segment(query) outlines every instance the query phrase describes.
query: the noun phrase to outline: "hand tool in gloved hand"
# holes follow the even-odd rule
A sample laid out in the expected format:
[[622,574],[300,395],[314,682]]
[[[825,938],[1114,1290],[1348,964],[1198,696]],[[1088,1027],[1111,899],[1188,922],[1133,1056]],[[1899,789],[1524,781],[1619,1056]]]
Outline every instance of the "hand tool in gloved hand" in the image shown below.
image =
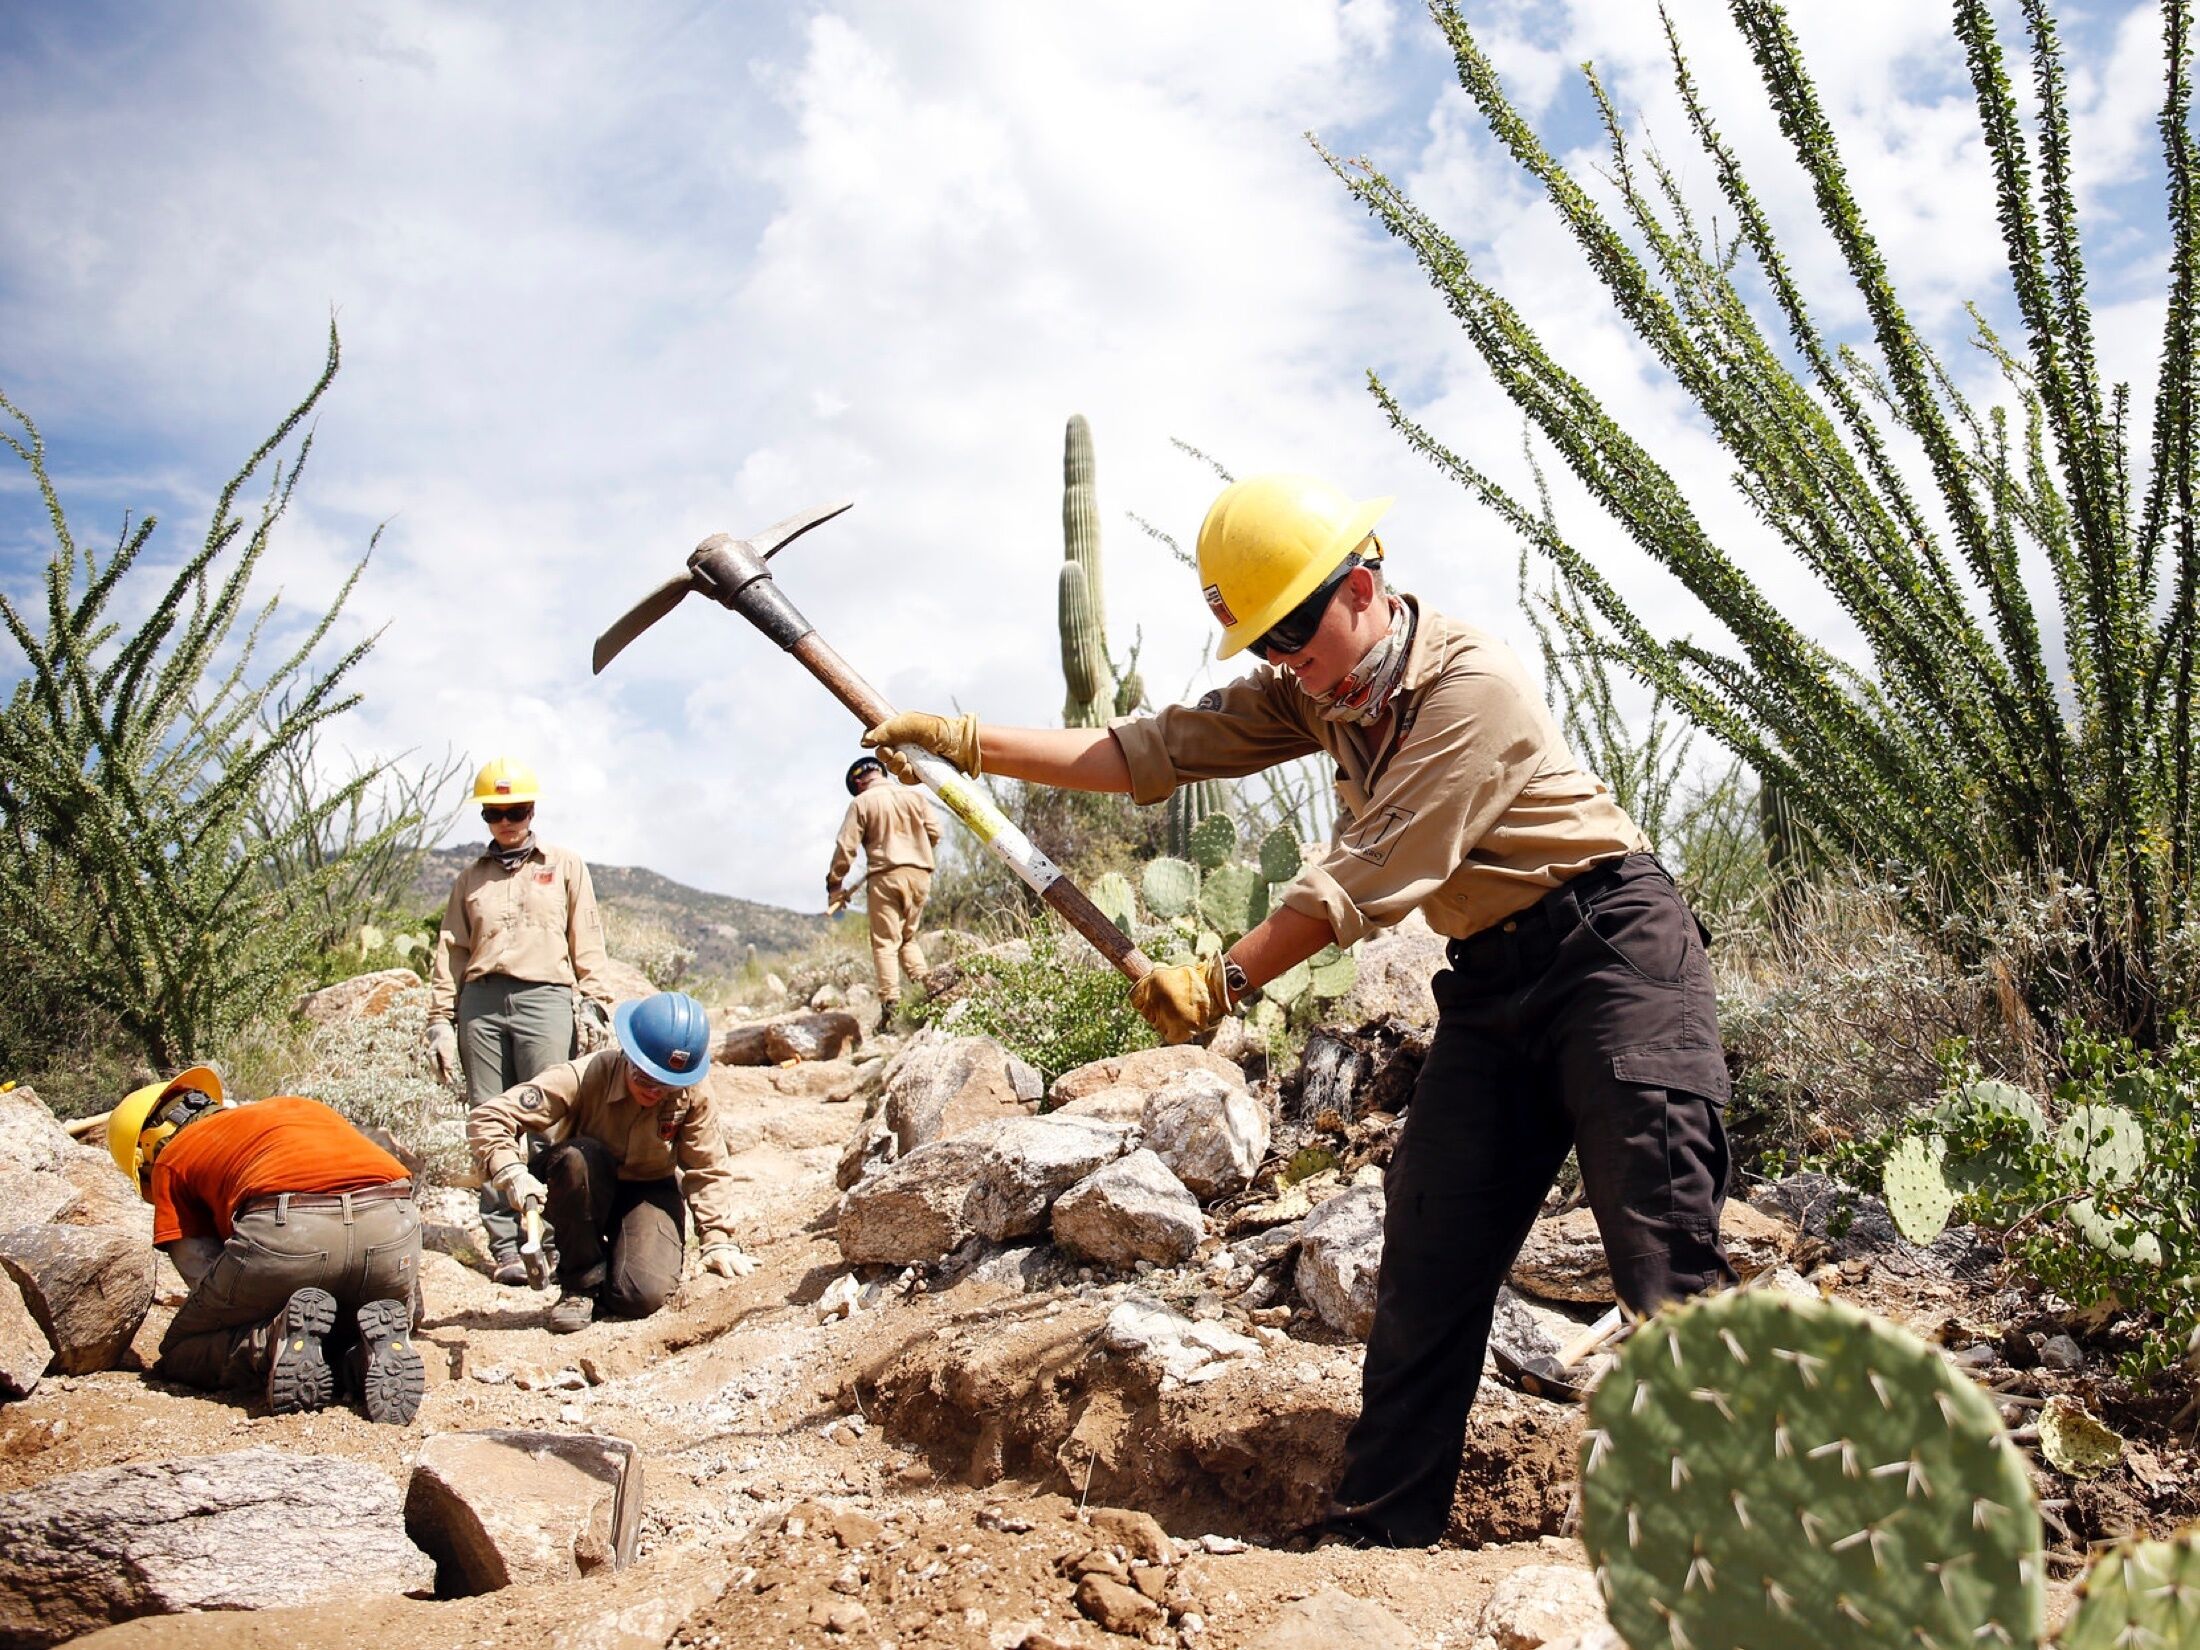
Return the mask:
[[[869,730],[887,720],[895,711],[822,638],[780,590],[765,563],[794,539],[852,507],[844,502],[785,519],[747,540],[720,533],[703,540],[689,556],[686,575],[667,581],[616,621],[595,643],[592,668],[599,674],[620,651],[692,592],[699,592],[742,616],[794,657]],[[922,781],[995,855],[1134,984],[1152,971],[1152,964],[1129,938],[1000,811],[982,786],[933,753],[911,744],[897,749]]]
[[518,1253],[526,1269],[530,1286],[538,1290],[546,1288],[551,1280],[550,1267],[544,1248],[545,1220],[542,1203],[530,1199],[522,1210],[522,1226],[524,1240]]

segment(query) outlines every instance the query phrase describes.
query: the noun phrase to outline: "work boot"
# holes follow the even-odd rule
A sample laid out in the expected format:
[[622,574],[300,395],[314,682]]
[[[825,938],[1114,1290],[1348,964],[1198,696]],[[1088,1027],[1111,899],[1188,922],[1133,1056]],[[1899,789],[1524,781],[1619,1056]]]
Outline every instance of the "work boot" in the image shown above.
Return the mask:
[[517,1254],[495,1259],[490,1275],[491,1281],[499,1285],[518,1288],[527,1287],[530,1282],[526,1265]]
[[879,1020],[875,1029],[877,1035],[888,1035],[892,1033],[899,1008],[898,999],[887,998],[881,1001]]
[[412,1338],[412,1316],[409,1303],[385,1298],[363,1305],[356,1313],[359,1340],[352,1350],[354,1384],[370,1421],[405,1425],[415,1417],[425,1393],[425,1366]]
[[566,1287],[548,1312],[548,1326],[552,1333],[568,1334],[577,1332],[587,1327],[594,1319],[596,1304],[594,1296],[590,1293]]
[[335,1322],[336,1302],[330,1293],[316,1287],[296,1290],[270,1325],[273,1333],[265,1371],[265,1395],[270,1413],[279,1414],[316,1410],[328,1404],[334,1396],[334,1374],[326,1360],[323,1341]]

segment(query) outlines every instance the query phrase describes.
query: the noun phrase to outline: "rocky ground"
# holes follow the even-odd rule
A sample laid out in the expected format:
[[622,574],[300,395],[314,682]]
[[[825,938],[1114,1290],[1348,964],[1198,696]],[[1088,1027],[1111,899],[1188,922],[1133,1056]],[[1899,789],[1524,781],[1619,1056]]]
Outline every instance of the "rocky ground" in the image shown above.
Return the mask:
[[[455,1435],[505,1429],[630,1441],[625,1497],[586,1532],[514,1559],[542,1578],[469,1597],[413,1597],[295,1576],[291,1606],[140,1616],[82,1641],[120,1645],[699,1647],[884,1645],[1010,1650],[1141,1642],[1198,1647],[1608,1645],[1580,1546],[1567,1534],[1579,1410],[1486,1377],[1447,1543],[1431,1551],[1294,1550],[1288,1534],[1317,1514],[1357,1402],[1358,1324],[1373,1277],[1357,1244],[1378,1184],[1385,1118],[1332,1119],[1330,1163],[1298,1186],[1278,1186],[1279,1159],[1299,1145],[1271,1084],[1243,1090],[1272,1122],[1255,1180],[1197,1197],[1182,1259],[1101,1264],[1034,1233],[991,1238],[1009,1192],[955,1204],[910,1188],[933,1142],[1007,1139],[1034,1125],[1029,1073],[941,1038],[888,1075],[873,1044],[834,1058],[714,1074],[747,1194],[742,1243],[760,1267],[739,1280],[693,1277],[660,1316],[555,1338],[544,1325],[550,1295],[495,1287],[472,1267],[471,1193],[437,1193],[423,1281],[431,1388],[414,1426],[375,1426],[348,1410],[270,1417],[255,1400],[174,1389],[144,1374],[182,1289],[165,1263],[120,1367],[46,1374],[0,1412],[1,1580],[33,1607],[0,1617],[0,1635],[40,1644],[103,1619],[57,1581],[22,1576],[41,1511],[68,1504],[69,1542],[119,1565],[124,1542],[73,1502],[84,1472],[268,1451],[369,1468],[389,1532],[412,1493],[414,1536],[427,1540],[416,1479]],[[2107,1378],[2109,1350],[2001,1286],[1995,1261],[1958,1232],[1919,1252],[1863,1219],[1837,1240],[1805,1181],[1736,1202],[1729,1242],[1761,1286],[1839,1293],[1909,1323],[1999,1393],[2018,1429],[2055,1392],[2086,1399],[2132,1440],[2115,1467],[2090,1483],[2037,1473],[2063,1576],[2090,1538],[2181,1523],[2200,1501],[2194,1456],[2166,1425],[2180,1395],[2133,1404]],[[1599,1313],[1606,1290],[1587,1214],[1554,1204],[1517,1272],[1512,1334],[1547,1347]],[[1121,1129],[1172,1083],[1230,1105],[1231,1080],[1174,1065],[1067,1080],[1081,1143]],[[260,1557],[333,1517],[284,1492],[199,1549],[170,1532],[162,1561],[194,1577],[238,1561],[236,1529]],[[1084,1245],[1176,1242],[1183,1209],[1149,1186],[1127,1192]],[[88,1159],[35,1161],[27,1102],[0,1120],[0,1219],[31,1175],[89,1175]],[[516,1489],[483,1514],[508,1547],[550,1525]],[[848,1255],[930,1243],[941,1255],[852,1263]],[[84,1230],[124,1230],[132,1211],[111,1199]],[[1000,1170],[997,1157],[956,1171],[970,1185]],[[440,1589],[465,1585],[446,1555]],[[1186,1146],[1171,1167],[1199,1179]],[[82,1200],[51,1219],[88,1220]]]

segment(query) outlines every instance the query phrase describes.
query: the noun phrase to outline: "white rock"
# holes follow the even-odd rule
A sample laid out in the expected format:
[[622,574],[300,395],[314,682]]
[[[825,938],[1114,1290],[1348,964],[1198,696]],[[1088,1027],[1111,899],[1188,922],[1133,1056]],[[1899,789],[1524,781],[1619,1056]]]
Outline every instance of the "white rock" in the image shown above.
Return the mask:
[[1142,1148],[1101,1167],[1062,1194],[1051,1210],[1051,1229],[1056,1242],[1074,1255],[1104,1265],[1124,1269],[1139,1261],[1171,1266],[1191,1257],[1205,1232],[1198,1201],[1154,1152]]
[[1353,1187],[1318,1206],[1305,1218],[1294,1276],[1299,1293],[1331,1327],[1364,1341],[1372,1330],[1382,1247],[1384,1193],[1377,1187]]
[[1203,1067],[1177,1074],[1147,1098],[1141,1118],[1146,1143],[1196,1196],[1205,1202],[1232,1195],[1247,1186],[1269,1150],[1271,1127],[1267,1109],[1239,1083],[1232,1083]]
[[1120,1156],[1135,1143],[1129,1131],[1091,1119],[1026,1116],[983,1124],[965,1134],[924,1145],[855,1185],[843,1197],[835,1235],[848,1263],[921,1264],[941,1259],[973,1234],[997,1242],[1041,1231],[1054,1198],[1103,1164]]
[[1605,1623],[1605,1611],[1591,1571],[1574,1565],[1529,1565],[1508,1573],[1494,1589],[1479,1618],[1478,1630],[1494,1639],[1501,1650],[1537,1650],[1551,1642]]
[[1222,1360],[1260,1357],[1259,1343],[1214,1323],[1186,1319],[1150,1299],[1130,1299],[1117,1304],[1104,1325],[1099,1342],[1103,1348],[1133,1362],[1154,1378],[1191,1379],[1198,1370]]

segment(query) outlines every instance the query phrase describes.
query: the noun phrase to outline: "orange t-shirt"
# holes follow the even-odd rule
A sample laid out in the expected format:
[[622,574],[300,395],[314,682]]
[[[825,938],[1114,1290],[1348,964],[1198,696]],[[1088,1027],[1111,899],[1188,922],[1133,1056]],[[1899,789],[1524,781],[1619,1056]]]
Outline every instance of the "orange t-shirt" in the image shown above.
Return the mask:
[[151,1178],[155,1244],[166,1244],[187,1237],[230,1238],[235,1208],[251,1198],[284,1193],[331,1193],[359,1190],[408,1178],[403,1164],[362,1135],[346,1118],[321,1102],[307,1098],[279,1097],[203,1115],[178,1132],[156,1159]]

